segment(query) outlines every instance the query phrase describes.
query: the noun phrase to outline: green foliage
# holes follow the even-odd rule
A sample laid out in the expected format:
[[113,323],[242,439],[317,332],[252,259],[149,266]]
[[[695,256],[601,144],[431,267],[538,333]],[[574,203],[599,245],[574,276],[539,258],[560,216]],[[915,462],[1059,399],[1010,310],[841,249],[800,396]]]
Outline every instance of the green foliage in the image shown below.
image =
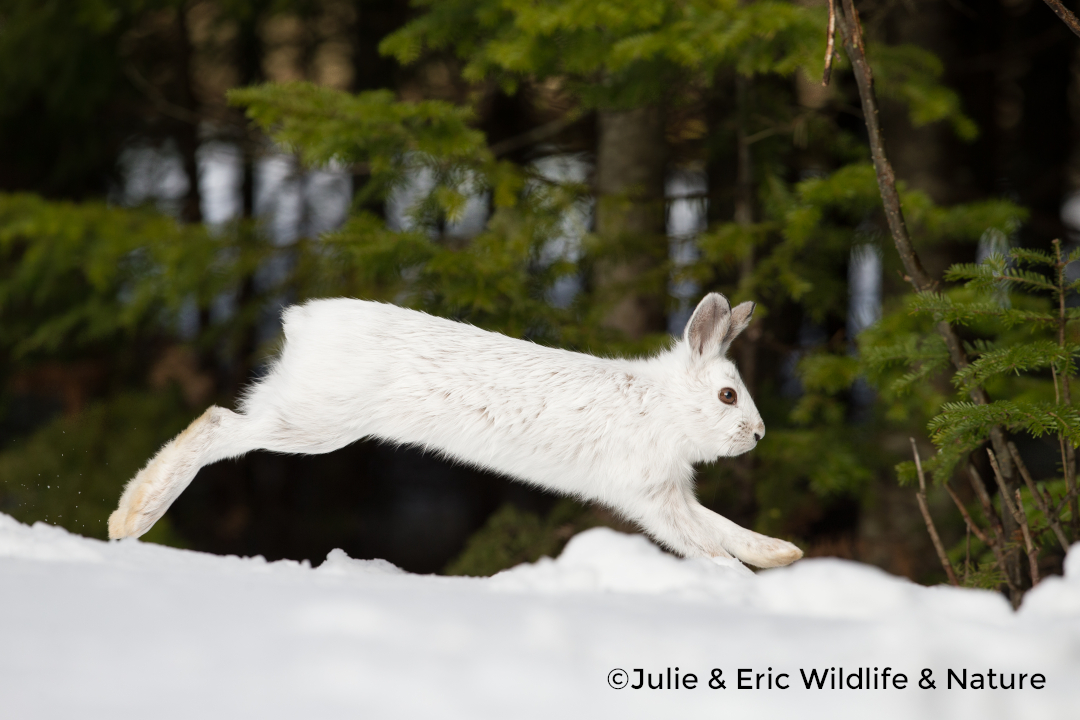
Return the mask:
[[913,45],[894,46],[874,45],[870,48],[871,54],[870,59],[876,81],[880,83],[883,96],[901,101],[908,106],[911,120],[916,127],[943,120],[949,121],[958,137],[968,141],[974,140],[979,133],[975,123],[962,112],[958,95],[939,83],[945,69],[940,60],[931,52]]
[[[985,334],[966,348],[974,357],[970,364],[953,372],[952,385],[965,395],[980,387],[1005,393],[986,405],[963,400],[944,403],[927,425],[939,453],[926,464],[937,480],[945,481],[970,452],[984,444],[992,428],[997,427],[1038,437],[1048,434],[1057,435],[1073,446],[1080,445],[1080,417],[1062,395],[1058,382],[1067,383],[1075,373],[1074,357],[1080,345],[1070,340],[1074,335],[1072,314],[1059,305],[1057,312],[1050,312],[1048,299],[1056,304],[1069,289],[1062,272],[1067,259],[1039,250],[1014,249],[1007,255],[993,254],[980,264],[958,264],[950,268],[945,278],[964,282],[964,288],[945,293],[921,293],[910,302],[911,311],[931,316],[935,322],[943,320]],[[909,337],[896,346],[892,361],[909,364],[912,373],[926,373],[926,358],[904,351],[917,349],[916,341]],[[1031,373],[1052,369],[1054,401],[1047,398],[1048,391],[1009,381],[1013,377],[1023,380]],[[909,467],[900,471],[904,480],[912,476]],[[943,369],[944,362],[933,363],[933,370]]]
[[822,10],[785,2],[766,1],[746,4],[731,0],[694,0],[682,3],[648,0],[615,3],[584,0],[547,0],[536,3],[506,3],[495,0],[424,0],[418,3],[428,11],[384,40],[380,49],[406,64],[416,61],[424,52],[451,49],[464,61],[463,75],[471,81],[494,77],[510,90],[524,78],[560,77],[587,107],[630,107],[654,103],[690,77],[708,83],[718,66],[732,66],[743,74],[772,73],[789,74],[799,66],[819,62],[823,52]]
[[1053,340],[1048,339],[1036,340],[1028,343],[995,348],[987,343],[980,343],[977,347],[982,353],[967,366],[957,371],[952,378],[953,384],[964,393],[984,385],[994,376],[1009,374],[1019,375],[1024,372],[1053,367],[1058,374],[1071,375],[1075,372],[1073,357],[1080,351],[1080,344],[1068,343],[1062,346]]
[[[282,86],[265,86],[232,93],[231,100],[248,108],[249,114],[279,142],[296,149],[308,161],[363,163],[371,170],[371,183],[361,194],[380,198],[416,171],[428,171],[435,182],[407,209],[415,228],[391,231],[382,219],[364,211],[353,214],[344,227],[300,248],[296,290],[300,298],[333,295],[350,295],[382,299],[463,320],[510,335],[572,347],[619,350],[617,338],[599,326],[600,310],[583,307],[584,300],[568,308],[555,307],[548,301],[550,290],[559,280],[582,271],[577,262],[548,251],[549,244],[560,240],[567,231],[567,219],[586,202],[588,187],[571,183],[556,183],[529,168],[493,159],[480,133],[467,127],[468,113],[447,103],[398,103],[381,91],[356,95],[300,83]],[[446,224],[459,216],[469,195],[491,197],[493,210],[484,231],[466,241],[447,235]],[[646,347],[653,348],[660,339],[651,338]]]
[[521,510],[511,504],[504,505],[490,517],[481,529],[471,536],[461,554],[446,567],[445,573],[449,575],[490,576],[501,570],[526,562],[534,562],[544,556],[552,557],[557,556],[570,537],[588,526],[585,509],[573,500],[563,499],[543,519],[535,514]]
[[0,276],[0,350],[13,360],[71,355],[129,340],[161,321],[161,314],[192,298],[205,304],[224,289],[242,266],[252,266],[254,258],[220,253],[226,243],[200,228],[179,226],[174,220],[149,211],[110,208],[101,203],[73,204],[47,201],[33,195],[0,195],[0,266],[6,270]]
[[940,450],[931,463],[926,463],[937,479],[944,481],[950,476],[956,465],[966,459],[969,454],[987,441],[991,429],[996,426],[1013,432],[1022,431],[1036,437],[1051,434],[1063,436],[1075,446],[1080,444],[1080,416],[1073,408],[1054,403],[1039,403],[999,400],[983,405],[967,402],[946,403],[928,425],[932,440]]
[[[388,90],[368,91],[355,95],[305,82],[293,82],[233,90],[229,94],[230,103],[244,107],[249,117],[284,147],[298,152],[305,162],[318,166],[333,162],[365,165],[371,178],[367,194],[382,195],[412,172],[430,170],[438,180],[430,199],[450,220],[456,219],[464,206],[467,191],[484,192],[491,187],[468,187],[473,178],[470,170],[483,168],[489,171],[483,179],[515,182],[487,166],[492,162],[482,133],[468,126],[473,117],[469,110],[443,101],[398,102]],[[508,189],[498,182],[494,190],[497,201],[507,197]]]
[[[58,418],[37,430],[31,437],[0,452],[0,510],[27,524],[39,521],[60,526],[79,534],[103,539],[107,537],[107,518],[116,507],[118,492],[156,450],[194,418],[194,413],[181,403],[178,391],[157,393],[124,393],[86,407],[76,415]],[[143,539],[173,545],[182,544],[165,523],[156,527]]]
[[72,0],[68,2],[36,2],[32,0],[6,0],[0,4],[0,156],[24,185],[33,183],[49,192],[85,193],[89,189],[103,189],[98,174],[110,165],[117,128],[110,124],[108,115],[119,103],[114,102],[122,84],[122,73],[116,47],[121,32],[130,22],[131,3],[106,0]]

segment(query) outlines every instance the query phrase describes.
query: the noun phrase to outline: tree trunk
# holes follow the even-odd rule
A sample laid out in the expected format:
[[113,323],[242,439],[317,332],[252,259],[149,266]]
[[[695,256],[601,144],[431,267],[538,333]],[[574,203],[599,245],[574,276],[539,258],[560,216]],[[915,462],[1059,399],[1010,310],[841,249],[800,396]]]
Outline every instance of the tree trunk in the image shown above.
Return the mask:
[[668,242],[666,236],[665,191],[666,148],[663,115],[659,108],[646,107],[625,111],[603,110],[598,113],[598,144],[595,180],[597,197],[596,230],[602,241],[603,253],[596,266],[595,287],[601,301],[610,307],[603,323],[633,339],[666,329],[666,311]]
[[[739,74],[736,79],[737,142],[736,187],[734,213],[734,222],[744,227],[752,225],[755,220],[755,193],[751,146],[747,141],[748,134],[749,98],[751,79]],[[747,453],[736,459],[735,466],[738,489],[737,495],[738,503],[737,514],[747,522],[752,522],[757,510],[754,476],[755,454]],[[753,323],[738,341],[737,363],[744,385],[753,397],[756,393],[756,367],[758,346],[761,336],[761,323]],[[739,280],[740,289],[751,282],[755,267],[755,252],[751,246],[740,263]]]
[[[181,122],[177,134],[177,141],[185,172],[189,181],[189,188],[181,208],[181,220],[186,223],[201,223],[203,219],[197,157],[199,142],[199,127],[197,122]],[[177,9],[176,36],[177,43],[178,99],[177,105],[185,109],[192,116],[198,116],[199,109],[193,86],[192,71],[192,63],[193,49],[187,19],[187,4],[181,4]]]

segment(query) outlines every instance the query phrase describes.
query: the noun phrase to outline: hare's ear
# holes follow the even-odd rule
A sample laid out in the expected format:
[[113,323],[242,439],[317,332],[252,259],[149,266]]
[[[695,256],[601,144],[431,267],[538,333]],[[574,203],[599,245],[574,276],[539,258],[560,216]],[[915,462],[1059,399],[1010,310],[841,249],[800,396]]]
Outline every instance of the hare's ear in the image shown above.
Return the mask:
[[722,295],[717,293],[710,293],[701,300],[686,326],[684,337],[690,348],[691,354],[695,359],[714,357],[720,353],[731,326],[732,316],[728,300]]
[[726,352],[732,341],[747,328],[751,321],[753,313],[756,307],[755,303],[748,301],[740,304],[731,310],[731,321],[721,344],[721,351]]

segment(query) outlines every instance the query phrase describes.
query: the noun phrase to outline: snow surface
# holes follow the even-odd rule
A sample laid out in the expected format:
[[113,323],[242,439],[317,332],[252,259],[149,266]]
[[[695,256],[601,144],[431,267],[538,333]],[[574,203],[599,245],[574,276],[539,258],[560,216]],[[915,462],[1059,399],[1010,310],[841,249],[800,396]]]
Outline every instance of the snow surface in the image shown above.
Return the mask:
[[[127,540],[106,544],[39,523],[30,528],[0,514],[0,718],[538,718],[542,717],[965,718],[1080,718],[1080,549],[1074,547],[1066,562],[1066,577],[1045,579],[1016,613],[995,593],[941,587],[925,588],[865,565],[833,559],[804,560],[789,568],[752,573],[734,561],[682,560],[663,553],[644,538],[597,528],[574,537],[559,558],[514,568],[487,579],[411,575],[383,560],[353,560],[337,549],[317,569],[297,562],[215,556]],[[836,666],[849,674],[859,667],[888,667],[909,677],[906,690],[805,690],[799,671]],[[946,668],[1046,675],[1043,690],[946,690]],[[664,674],[669,666],[698,676],[695,690],[612,689],[607,680],[614,668]],[[738,690],[739,667],[767,674],[789,673],[790,689]],[[712,667],[722,669],[726,689],[707,688]],[[922,668],[931,668],[937,689],[919,689]]]

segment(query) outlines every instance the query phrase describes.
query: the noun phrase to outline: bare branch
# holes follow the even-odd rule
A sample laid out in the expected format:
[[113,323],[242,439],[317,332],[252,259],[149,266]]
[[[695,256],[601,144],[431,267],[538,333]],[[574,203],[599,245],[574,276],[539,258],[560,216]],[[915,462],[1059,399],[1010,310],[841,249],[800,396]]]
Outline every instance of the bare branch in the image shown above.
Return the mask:
[[[977,526],[971,517],[966,508],[959,498],[949,485],[945,482],[944,487],[953,500],[964,519],[969,531],[974,534],[982,542],[989,547],[992,543],[992,539]],[[991,528],[990,533],[994,533]]]
[[914,438],[910,438],[920,485],[920,490],[916,494],[919,506],[932,541],[941,563],[951,584],[958,587],[960,583],[948,558],[929,511],[926,496],[925,479],[920,458]]
[[[998,461],[992,450],[987,447],[987,451],[1003,504],[1021,529],[1025,546],[1027,552],[1033,585],[1037,582],[1038,575],[1037,566],[1037,551],[1034,546],[1027,521],[1026,514],[1022,512],[1022,504],[1015,503],[1009,492],[999,466]],[[1019,490],[1015,498],[1019,498]]]
[[1015,606],[1019,591],[1005,564],[1006,550],[1005,543],[1006,537],[1001,523],[993,507],[984,483],[980,475],[973,465],[969,464],[968,467],[970,480],[975,491],[980,500],[985,514],[994,531],[990,547],[1000,568],[1003,570],[1006,583],[1014,600]]
[[1074,14],[1064,6],[1060,0],[1043,0],[1073,33],[1080,37],[1080,22]]
[[[886,154],[870,66],[866,57],[861,23],[853,0],[842,0],[843,13],[836,13],[837,22],[842,34],[845,51],[850,59],[858,88],[881,197],[890,232],[904,267],[905,278],[917,292],[933,291],[938,285],[925,271],[909,237],[896,186],[895,174]],[[967,354],[956,332],[950,323],[941,320],[937,325],[937,331],[945,342],[952,363],[959,371],[969,365]],[[1021,581],[1018,560],[1010,550],[1007,561],[1001,566],[1009,580],[1012,603],[1017,607],[1021,599],[1018,588]],[[999,426],[990,429],[991,444],[1002,457],[1006,479],[1012,483],[1014,475],[1006,447],[1006,435]],[[980,405],[989,404],[989,397],[982,386],[974,386],[969,392],[972,401]],[[1012,517],[1004,516],[1005,525],[1011,529]]]
[[[1076,450],[1070,443],[1066,443],[1063,435],[1059,434],[1067,492],[1071,498],[1070,503],[1070,528],[1075,536],[1080,530],[1080,507],[1077,502],[1076,481]],[[1067,293],[1065,289],[1066,281],[1065,270],[1067,262],[1061,251],[1061,242],[1058,237],[1052,241],[1056,259],[1056,287],[1058,299],[1058,339],[1059,347],[1064,348],[1066,343],[1067,316],[1065,302]],[[1065,405],[1072,406],[1070,382],[1067,363],[1063,368],[1061,397]],[[1069,13],[1069,17],[1076,23],[1076,17]],[[1055,392],[1057,387],[1055,376]]]
[[1059,515],[1051,514],[1050,509],[1035,484],[1015,445],[1010,441],[1008,445],[1009,451],[1037,506],[1047,520],[1063,549],[1068,550],[1069,544],[1059,520]]
[[1022,497],[1019,488],[1015,492],[1016,505],[1020,508],[1020,518],[1021,526],[1023,531],[1029,564],[1029,568],[1033,587],[1038,584],[1039,580],[1038,563],[1038,553],[1033,541],[1027,520],[1026,515],[1023,511]]
[[498,142],[490,146],[491,153],[496,156],[500,156],[528,146],[555,136],[570,127],[583,117],[579,112],[571,111],[562,117],[534,128],[524,133]]
[[836,23],[835,0],[829,0],[828,5],[829,17],[828,22],[826,55],[824,62],[824,70],[823,74],[822,85],[827,87],[830,81],[832,67],[835,50],[835,37]]

